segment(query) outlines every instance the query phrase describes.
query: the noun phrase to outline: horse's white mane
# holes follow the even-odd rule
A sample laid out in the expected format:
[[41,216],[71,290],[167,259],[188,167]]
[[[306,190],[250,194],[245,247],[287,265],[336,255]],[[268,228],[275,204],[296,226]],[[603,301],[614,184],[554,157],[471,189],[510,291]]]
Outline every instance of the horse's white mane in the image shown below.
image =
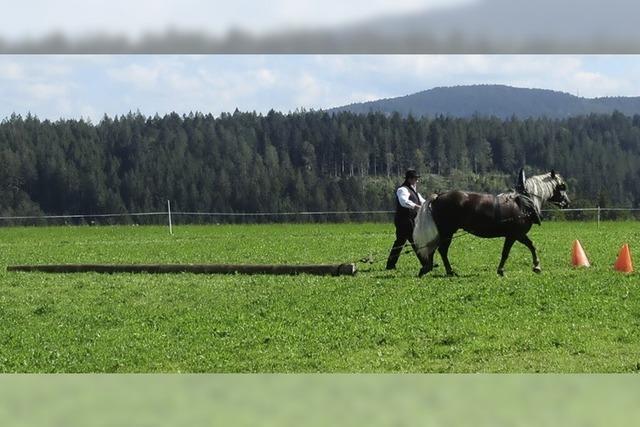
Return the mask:
[[530,195],[538,211],[539,212],[543,203],[553,196],[555,187],[560,184],[564,183],[562,177],[556,173],[552,178],[552,174],[550,172],[545,174],[533,176],[527,179],[524,184],[526,192]]

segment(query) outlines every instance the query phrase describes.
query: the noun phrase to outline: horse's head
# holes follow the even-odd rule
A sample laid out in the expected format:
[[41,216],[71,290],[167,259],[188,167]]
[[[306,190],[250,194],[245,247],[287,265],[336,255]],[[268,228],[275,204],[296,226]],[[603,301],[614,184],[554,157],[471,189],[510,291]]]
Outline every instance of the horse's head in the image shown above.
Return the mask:
[[551,181],[553,185],[553,192],[552,196],[547,200],[550,202],[556,204],[559,208],[563,209],[568,207],[570,203],[570,200],[566,193],[567,189],[566,183],[561,176],[552,170],[550,174]]

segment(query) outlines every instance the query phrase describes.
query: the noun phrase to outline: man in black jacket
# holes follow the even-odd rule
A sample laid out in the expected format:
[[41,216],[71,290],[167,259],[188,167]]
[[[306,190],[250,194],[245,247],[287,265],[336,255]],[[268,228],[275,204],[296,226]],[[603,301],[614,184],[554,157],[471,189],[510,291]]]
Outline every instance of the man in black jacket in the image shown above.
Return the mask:
[[[416,247],[413,241],[413,232],[415,219],[419,209],[425,200],[417,191],[417,183],[420,177],[416,170],[410,169],[406,171],[405,180],[401,186],[396,191],[396,210],[394,219],[394,223],[396,228],[396,238],[388,258],[386,268],[388,270],[395,269],[399,257],[406,242],[409,241],[417,255]],[[418,255],[421,265],[423,262]]]

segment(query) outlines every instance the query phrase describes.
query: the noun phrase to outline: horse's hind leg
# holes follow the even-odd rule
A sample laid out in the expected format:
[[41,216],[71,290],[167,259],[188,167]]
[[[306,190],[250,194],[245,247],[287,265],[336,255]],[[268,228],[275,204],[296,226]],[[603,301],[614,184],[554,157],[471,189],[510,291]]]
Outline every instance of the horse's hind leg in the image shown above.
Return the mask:
[[532,242],[527,235],[518,238],[518,241],[526,246],[530,251],[532,256],[533,268],[534,273],[541,273],[540,261],[537,255],[536,249]]
[[455,276],[456,274],[452,269],[448,257],[448,251],[453,237],[452,233],[442,238],[438,247],[438,250],[443,261],[446,271],[447,276]]
[[511,249],[515,241],[515,239],[510,237],[506,237],[504,242],[501,259],[500,263],[497,270],[497,274],[501,276],[505,275],[504,274],[504,266],[509,255]]

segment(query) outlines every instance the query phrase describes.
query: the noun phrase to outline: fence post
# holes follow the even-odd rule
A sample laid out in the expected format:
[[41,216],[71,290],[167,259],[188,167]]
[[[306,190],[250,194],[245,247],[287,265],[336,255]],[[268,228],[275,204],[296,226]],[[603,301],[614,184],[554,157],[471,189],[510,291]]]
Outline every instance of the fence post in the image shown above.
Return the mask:
[[600,222],[600,207],[598,204],[597,209],[597,228],[599,228]]
[[173,235],[172,229],[172,225],[171,210],[170,200],[167,200],[168,211],[168,215],[169,231],[170,235]]

